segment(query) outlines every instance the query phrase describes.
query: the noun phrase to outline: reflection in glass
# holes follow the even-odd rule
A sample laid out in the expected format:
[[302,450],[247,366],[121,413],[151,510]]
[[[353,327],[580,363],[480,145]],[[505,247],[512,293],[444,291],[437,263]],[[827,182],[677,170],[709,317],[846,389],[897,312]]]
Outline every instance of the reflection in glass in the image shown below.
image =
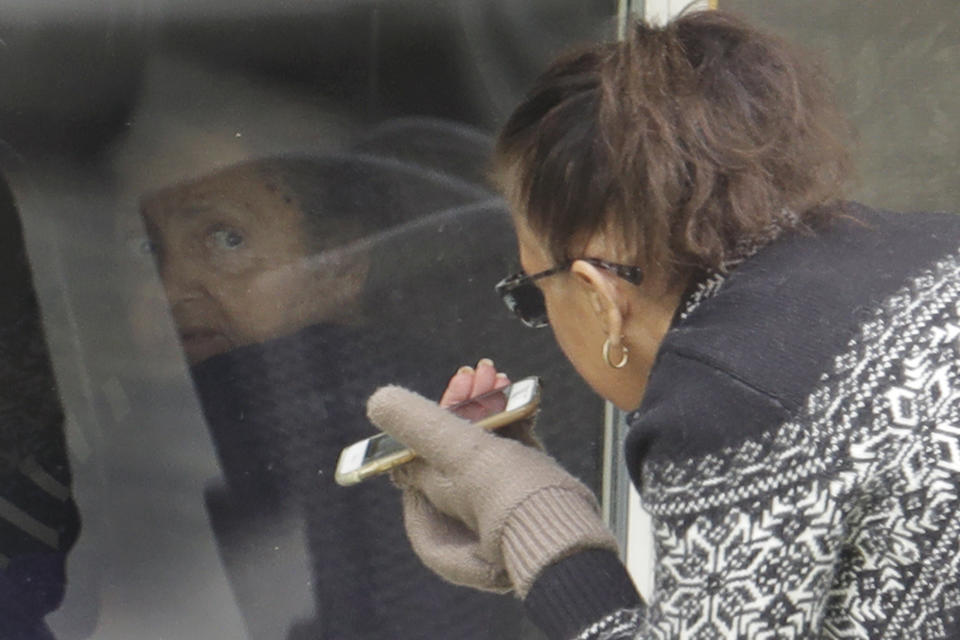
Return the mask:
[[[68,557],[65,594],[60,605],[57,584],[39,611],[56,639],[153,637],[244,638],[536,638],[515,599],[460,590],[439,581],[416,561],[402,530],[398,495],[385,477],[347,490],[332,484],[340,447],[373,433],[363,413],[364,398],[380,384],[394,381],[435,397],[456,367],[487,355],[516,377],[536,373],[545,379],[543,442],[592,487],[599,486],[601,405],[578,380],[547,334],[531,336],[514,326],[492,292],[492,284],[517,266],[509,213],[485,182],[491,134],[534,74],[564,45],[611,34],[614,8],[609,2],[326,3],[170,2],[162,4],[115,0],[93,4],[68,1],[53,5],[13,1],[0,8],[0,85],[0,138],[13,145],[25,168],[15,190],[58,384],[30,400],[69,447],[71,475],[61,461],[42,462],[47,472],[71,489],[84,523]],[[61,528],[60,552],[77,536],[75,514],[67,507],[49,525]],[[68,418],[60,425],[58,398]]]
[[[346,492],[331,483],[334,464],[342,448],[370,433],[362,411],[365,399],[378,385],[395,380],[435,392],[448,370],[430,362],[441,345],[431,347],[399,321],[401,313],[427,319],[422,309],[403,310],[380,297],[366,301],[374,253],[397,268],[387,245],[408,234],[418,217],[438,211],[456,221],[472,201],[487,202],[494,196],[481,186],[374,155],[271,157],[238,165],[145,196],[142,210],[153,253],[224,474],[224,485],[207,487],[206,503],[222,557],[245,615],[255,620],[269,610],[273,593],[254,569],[261,564],[304,562],[313,568],[308,585],[320,619],[297,621],[290,637],[435,637],[449,632],[464,638],[506,637],[519,622],[519,609],[513,601],[446,585],[422,567],[405,542],[397,495],[384,479]],[[308,558],[295,558],[301,549],[290,541],[303,535]],[[427,249],[415,237],[403,239],[419,250]],[[501,219],[505,214],[495,205],[485,212]],[[433,270],[448,268],[438,259]],[[398,285],[395,270],[389,283]]]

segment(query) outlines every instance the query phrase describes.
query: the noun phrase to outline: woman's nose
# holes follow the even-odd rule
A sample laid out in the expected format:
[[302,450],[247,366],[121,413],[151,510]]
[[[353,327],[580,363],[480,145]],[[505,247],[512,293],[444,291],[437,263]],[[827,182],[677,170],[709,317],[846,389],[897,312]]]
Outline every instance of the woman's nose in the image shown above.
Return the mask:
[[169,304],[173,307],[180,303],[200,298],[204,295],[203,272],[199,263],[178,252],[173,252],[160,260],[159,269],[160,275]]

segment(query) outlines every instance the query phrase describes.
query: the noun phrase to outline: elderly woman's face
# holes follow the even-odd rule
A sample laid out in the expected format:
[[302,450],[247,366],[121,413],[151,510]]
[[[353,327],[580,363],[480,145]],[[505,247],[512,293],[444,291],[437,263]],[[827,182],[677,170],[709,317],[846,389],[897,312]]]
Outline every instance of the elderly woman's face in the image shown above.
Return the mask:
[[308,244],[301,211],[279,185],[270,183],[258,171],[240,167],[154,194],[142,204],[142,212],[166,293],[187,358],[193,364],[237,346],[259,342],[290,333],[329,315],[331,303],[337,296],[325,295],[325,290],[343,283],[330,283],[308,266]]

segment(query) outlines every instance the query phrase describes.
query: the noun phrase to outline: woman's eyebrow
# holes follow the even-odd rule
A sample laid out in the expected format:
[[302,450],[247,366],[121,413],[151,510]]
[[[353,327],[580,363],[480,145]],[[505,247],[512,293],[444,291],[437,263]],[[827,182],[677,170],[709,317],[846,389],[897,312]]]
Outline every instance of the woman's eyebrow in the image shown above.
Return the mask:
[[218,207],[213,203],[191,203],[183,207],[180,207],[179,210],[188,215],[195,216],[217,211]]
[[195,220],[203,217],[218,216],[223,216],[228,221],[238,219],[259,219],[258,210],[243,209],[229,203],[219,202],[198,202],[188,204],[182,207],[177,207],[177,214],[182,218],[189,220]]

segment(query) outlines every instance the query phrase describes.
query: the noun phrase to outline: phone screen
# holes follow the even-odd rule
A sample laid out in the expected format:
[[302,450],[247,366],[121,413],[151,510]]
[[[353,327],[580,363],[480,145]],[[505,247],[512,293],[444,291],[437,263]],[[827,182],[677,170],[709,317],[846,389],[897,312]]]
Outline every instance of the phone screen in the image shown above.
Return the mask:
[[464,419],[475,422],[488,416],[506,410],[509,393],[512,387],[508,386],[504,388],[492,391],[454,405],[448,408],[449,411]]
[[378,459],[404,450],[405,448],[401,443],[385,434],[380,434],[371,438],[366,453],[366,459]]

